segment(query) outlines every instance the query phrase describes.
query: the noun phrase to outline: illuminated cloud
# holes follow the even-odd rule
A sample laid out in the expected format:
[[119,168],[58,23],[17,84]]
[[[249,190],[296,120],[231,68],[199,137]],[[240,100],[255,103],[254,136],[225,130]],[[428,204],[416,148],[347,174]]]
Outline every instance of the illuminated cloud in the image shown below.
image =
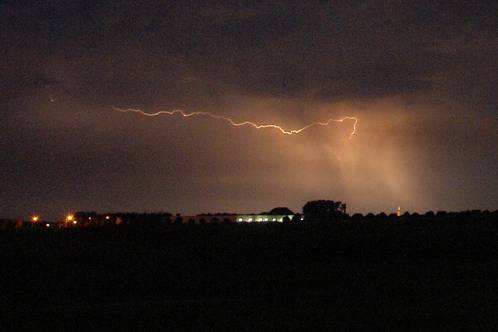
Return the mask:
[[[283,2],[236,5],[232,3],[178,2],[166,5],[153,1],[96,4],[85,1],[32,3],[10,2],[0,4],[2,55],[0,85],[1,120],[0,144],[6,159],[0,166],[1,215],[19,216],[21,205],[44,216],[72,210],[167,210],[189,213],[215,210],[258,211],[284,204],[298,211],[307,199],[321,198],[340,199],[349,203],[350,211],[394,211],[400,204],[404,210],[494,208],[498,205],[497,155],[497,95],[498,47],[496,7],[492,1],[457,3],[427,1],[386,3],[372,0],[360,3],[298,5],[290,6]],[[340,141],[351,133],[349,123],[317,128],[288,138],[268,131],[238,130],[221,121],[183,121],[177,117],[149,119],[109,111],[115,106],[154,112],[179,109],[189,112],[208,112],[239,121],[277,124],[283,128],[300,128],[312,122],[353,116],[359,119],[357,135],[351,141]]]

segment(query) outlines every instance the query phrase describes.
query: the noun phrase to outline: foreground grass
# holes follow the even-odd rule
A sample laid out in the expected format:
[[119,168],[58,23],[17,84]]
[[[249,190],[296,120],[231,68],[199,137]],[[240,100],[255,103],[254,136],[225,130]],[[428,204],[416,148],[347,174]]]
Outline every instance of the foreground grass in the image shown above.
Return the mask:
[[498,308],[498,221],[491,220],[430,222],[421,220],[417,222],[397,223],[389,221],[352,222],[332,224],[158,225],[87,228],[52,231],[13,230],[0,233],[1,285],[0,302],[6,319],[2,320],[3,329],[37,329],[92,330],[105,329],[190,329],[213,330],[228,329],[241,330],[325,328],[348,329],[352,328],[365,329],[495,329],[498,323],[495,313]]

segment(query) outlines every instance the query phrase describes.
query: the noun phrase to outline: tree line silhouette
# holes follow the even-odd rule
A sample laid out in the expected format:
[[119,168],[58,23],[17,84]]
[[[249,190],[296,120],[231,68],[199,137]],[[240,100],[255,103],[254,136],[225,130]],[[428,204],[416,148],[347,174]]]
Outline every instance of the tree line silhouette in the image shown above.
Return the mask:
[[[393,213],[387,214],[383,212],[377,214],[371,213],[366,214],[356,213],[350,215],[346,213],[347,205],[341,201],[325,200],[315,200],[306,202],[302,209],[302,213],[295,213],[285,207],[279,207],[267,212],[263,212],[259,215],[283,215],[283,223],[317,223],[342,222],[389,221],[393,222],[436,221],[473,221],[493,219],[498,219],[498,210],[493,211],[485,210],[470,210],[457,212],[437,211],[438,212],[428,211],[422,214],[416,212],[412,213],[406,212],[400,215]],[[235,213],[203,213],[194,217],[184,216],[167,212],[138,213],[134,212],[125,212],[103,213],[79,211],[74,214],[74,224],[63,221],[56,222],[13,219],[0,219],[0,229],[17,229],[22,228],[26,229],[45,228],[50,229],[99,226],[140,225],[145,226],[175,224],[217,224],[222,223],[226,224],[235,223]]]
[[299,218],[281,223],[223,223],[223,214],[202,215],[207,219],[216,218],[221,222],[204,225],[175,224],[175,220],[183,216],[166,213],[112,213],[80,212],[73,215],[78,224],[68,223],[67,227],[45,227],[43,221],[37,223],[9,221],[0,233],[0,305],[4,318],[0,322],[0,330],[63,330],[106,330],[110,326],[118,330],[267,330],[300,330],[310,326],[324,326],[330,322],[339,330],[346,330],[347,324],[359,324],[358,316],[370,324],[354,326],[363,331],[392,320],[389,330],[409,330],[413,325],[423,330],[437,330],[442,319],[444,328],[455,330],[476,317],[482,320],[479,326],[491,331],[496,324],[498,263],[498,212],[483,211],[407,213],[400,216],[384,214],[348,215],[341,201],[312,201],[305,204],[302,222]]

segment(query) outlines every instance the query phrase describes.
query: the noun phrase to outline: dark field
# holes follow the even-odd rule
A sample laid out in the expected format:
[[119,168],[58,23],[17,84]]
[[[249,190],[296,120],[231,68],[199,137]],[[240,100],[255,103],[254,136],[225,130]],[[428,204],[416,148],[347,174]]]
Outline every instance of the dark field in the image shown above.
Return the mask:
[[349,329],[368,330],[497,330],[498,324],[498,221],[493,218],[475,220],[418,221],[414,222],[372,221],[319,224],[254,224],[110,226],[57,230],[9,230],[0,232],[0,257],[1,261],[0,302],[2,309],[1,330],[100,330],[105,329],[128,330],[296,330]]

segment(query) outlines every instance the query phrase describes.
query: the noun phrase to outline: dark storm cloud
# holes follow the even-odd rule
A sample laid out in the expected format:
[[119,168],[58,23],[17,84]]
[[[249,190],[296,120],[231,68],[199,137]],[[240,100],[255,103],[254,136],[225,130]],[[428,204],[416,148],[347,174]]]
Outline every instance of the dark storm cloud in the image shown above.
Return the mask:
[[[88,92],[94,100],[99,91],[105,91],[100,98],[106,99],[120,93],[136,98],[137,104],[160,98],[153,91],[160,91],[161,95],[177,96],[187,83],[198,82],[220,89],[227,86],[245,94],[335,100],[355,98],[372,98],[414,93],[431,87],[431,75],[442,69],[455,67],[463,58],[457,50],[478,38],[495,42],[496,16],[488,14],[497,8],[490,2],[470,3],[458,6],[444,2],[410,3],[398,1],[365,1],[354,5],[345,3],[332,5],[316,4],[290,6],[283,3],[258,3],[248,6],[221,3],[187,2],[160,4],[153,2],[121,2],[117,4],[52,1],[44,4],[28,5],[15,2],[3,5],[3,20],[5,27],[2,40],[8,46],[7,55],[14,57],[28,50],[31,55],[24,64],[34,72],[53,71],[68,83],[83,87],[81,93]],[[440,54],[440,45],[455,42],[456,52]],[[483,60],[476,52],[465,60],[469,66]],[[53,67],[60,67],[73,74],[70,78]]]
[[[378,189],[377,177],[390,184],[386,195],[402,196],[396,188],[406,169],[406,178],[436,178],[441,185],[440,205],[449,204],[453,178],[473,179],[480,174],[491,175],[495,161],[493,144],[496,134],[498,51],[498,8],[495,1],[368,1],[310,2],[290,5],[283,1],[242,3],[217,1],[115,1],[3,1],[0,5],[0,101],[2,116],[0,146],[11,159],[1,164],[2,196],[10,196],[2,209],[8,214],[21,212],[20,203],[37,195],[16,188],[18,183],[36,183],[43,194],[60,200],[71,196],[69,206],[101,207],[88,195],[81,204],[74,188],[93,193],[110,209],[135,201],[129,209],[155,208],[168,199],[180,209],[196,209],[189,202],[210,195],[203,208],[225,201],[242,210],[256,204],[256,194],[244,206],[244,192],[263,192],[267,202],[282,197],[292,202],[330,187],[347,189],[354,177],[363,179],[356,184]],[[189,124],[177,119],[151,121],[111,113],[112,106],[141,108],[148,111],[177,108],[214,111],[240,118],[250,110],[251,120],[263,115],[286,122],[303,109],[310,110],[301,120],[320,119],[331,114],[318,106],[337,114],[334,103],[354,104],[354,115],[361,115],[362,133],[385,147],[385,159],[372,158],[371,147],[361,146],[361,174],[343,172],[349,176],[343,181],[325,180],[318,175],[339,168],[331,163],[327,143],[336,137],[325,131],[288,143],[272,136],[240,137],[221,123],[196,122],[194,134]],[[395,100],[398,106],[427,119],[418,123],[392,129],[390,122],[378,125],[391,128],[383,139],[376,136],[374,112],[401,122],[401,112],[384,100]],[[431,159],[414,171],[397,163],[408,150],[422,151]],[[274,173],[296,179],[301,195],[292,195],[285,179],[274,178]],[[471,158],[452,168],[455,154],[473,156],[481,161],[478,172]],[[486,189],[485,207],[496,203],[496,185]],[[361,197],[360,207],[373,207],[372,198],[352,190],[351,197]],[[474,149],[472,141],[487,148],[488,155]],[[460,124],[467,123],[487,123],[478,128]],[[404,159],[416,164],[415,154]],[[406,146],[402,151],[389,140]],[[476,193],[477,187],[461,180]],[[333,127],[338,133],[349,128]],[[407,193],[406,201],[417,201]],[[232,150],[243,145],[246,151]],[[148,190],[156,192],[161,198],[154,197]],[[240,198],[230,203],[230,197]],[[425,197],[417,202],[430,201]]]
[[9,73],[5,70],[0,82],[0,98],[15,98],[16,96],[25,94],[36,90],[55,86],[59,84],[58,81],[47,76],[41,75],[35,72],[13,73]]

